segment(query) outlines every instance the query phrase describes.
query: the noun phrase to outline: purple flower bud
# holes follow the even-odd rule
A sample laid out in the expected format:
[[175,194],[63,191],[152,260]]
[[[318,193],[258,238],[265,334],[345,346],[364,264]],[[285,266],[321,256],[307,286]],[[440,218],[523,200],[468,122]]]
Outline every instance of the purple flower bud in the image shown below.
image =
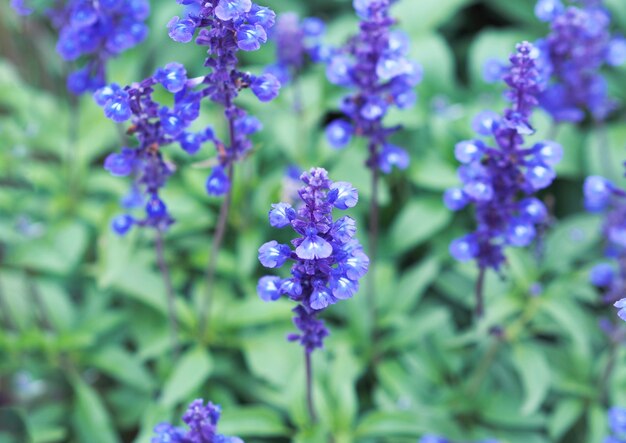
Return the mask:
[[262,300],[267,302],[272,301],[278,300],[280,298],[280,294],[279,290],[281,286],[281,278],[274,276],[263,276],[259,281],[257,287],[257,292],[259,296]]
[[127,120],[131,117],[131,111],[130,106],[128,100],[128,93],[122,90],[120,90],[112,97],[108,100],[104,106],[104,112],[106,117],[114,121],[119,123],[123,122]]
[[549,22],[554,20],[558,15],[562,14],[565,8],[560,0],[539,0],[535,7],[535,14],[538,19],[545,22]]
[[123,214],[115,217],[112,221],[111,226],[115,233],[121,236],[125,235],[132,227],[134,223],[133,217],[127,214]]
[[260,49],[261,45],[267,41],[267,34],[264,28],[259,25],[243,25],[238,28],[237,35],[237,44],[239,48],[245,51],[255,51]]
[[548,212],[545,206],[541,201],[534,197],[530,197],[523,200],[519,203],[519,209],[520,217],[528,220],[533,223],[542,223],[546,221],[548,217]]
[[474,237],[470,235],[466,235],[453,241],[450,245],[449,250],[451,255],[457,260],[462,262],[471,260],[477,256],[478,250],[478,246]]
[[325,308],[334,302],[334,298],[328,289],[322,286],[315,288],[310,298],[310,307],[315,310],[321,310]]
[[187,74],[184,66],[179,63],[169,63],[163,68],[159,68],[153,77],[166,88],[170,92],[175,93],[180,91],[184,88],[187,81]]
[[400,147],[390,144],[385,144],[378,157],[378,165],[381,171],[385,173],[391,173],[392,169],[394,166],[401,170],[406,169],[409,165],[410,160],[406,151]]
[[149,199],[146,205],[146,212],[149,218],[161,218],[167,214],[167,208],[164,202],[155,195]]
[[592,285],[599,287],[609,287],[612,283],[615,276],[615,271],[612,265],[608,263],[601,263],[594,266],[591,270],[589,276],[589,280]]
[[271,101],[277,97],[280,89],[281,85],[277,78],[271,74],[267,73],[255,78],[251,85],[252,92],[254,93],[261,102],[267,102]]
[[260,6],[253,3],[249,13],[248,12],[247,18],[248,22],[252,24],[257,24],[261,26],[267,30],[274,26],[276,18],[276,15],[274,11],[266,7]]
[[167,25],[168,29],[168,34],[172,40],[182,43],[186,43],[190,42],[193,38],[195,32],[196,26],[195,22],[190,19],[186,19],[180,20],[180,17],[174,16]]
[[351,141],[354,130],[353,126],[346,120],[339,119],[331,122],[326,128],[326,138],[331,147],[337,149],[341,149],[347,146]]
[[104,168],[110,172],[114,176],[127,176],[132,172],[133,168],[133,157],[130,150],[125,149],[122,153],[112,153],[107,156],[104,163]]
[[552,183],[556,176],[554,170],[541,164],[529,166],[526,172],[526,178],[529,184],[534,191],[538,190],[543,189],[547,187]]
[[348,216],[345,216],[338,219],[333,225],[332,230],[333,236],[341,242],[346,243],[355,236],[356,230],[356,221],[352,218]]
[[508,244],[517,247],[524,247],[529,245],[535,237],[536,233],[534,226],[532,224],[524,222],[523,220],[515,220],[510,223],[506,236]]
[[554,167],[562,160],[563,154],[563,148],[558,143],[550,141],[545,141],[536,144],[533,148],[537,156],[537,159],[542,163],[548,166]]
[[368,99],[361,108],[360,112],[362,117],[367,120],[371,121],[383,118],[387,111],[388,105],[381,97],[377,96],[373,96]]
[[585,203],[588,210],[594,211],[603,210],[610,201],[613,187],[612,183],[604,178],[599,176],[588,176],[584,183],[584,189]]
[[332,293],[334,297],[340,300],[345,300],[353,297],[356,292],[358,292],[359,285],[357,281],[354,281],[339,272],[335,272],[329,283]]
[[444,196],[444,203],[449,210],[456,211],[463,209],[469,202],[469,199],[465,194],[462,189],[456,188],[452,188],[445,191]]
[[274,240],[269,242],[268,242],[261,246],[258,251],[258,258],[262,265],[268,268],[274,268],[281,267],[291,255],[291,250],[288,245],[280,244]]
[[235,19],[251,10],[252,6],[252,0],[220,0],[215,9],[215,14],[220,20],[227,21]]
[[476,132],[481,135],[489,136],[493,134],[498,125],[500,121],[500,116],[496,113],[492,111],[487,110],[483,111],[476,115],[472,122],[472,129]]
[[485,181],[481,180],[474,180],[466,183],[463,187],[463,191],[466,195],[475,200],[480,202],[484,202],[489,201],[493,198],[494,192],[493,188],[491,184]]
[[358,202],[358,193],[357,189],[352,186],[349,182],[334,182],[329,189],[336,190],[337,194],[336,198],[333,204],[337,208],[342,210],[346,210],[350,208],[355,207]]
[[613,37],[608,47],[606,59],[608,64],[612,66],[620,66],[626,63],[626,40],[623,36]]
[[332,58],[328,64],[326,71],[327,79],[333,84],[348,87],[352,85],[351,62],[347,57],[339,55]]
[[224,170],[222,166],[216,166],[211,173],[207,179],[206,184],[206,188],[208,195],[219,196],[226,194],[229,190],[231,185],[230,180]]
[[282,228],[290,224],[292,220],[296,218],[296,211],[292,207],[292,206],[286,203],[279,203],[277,204],[272,204],[272,208],[269,213],[269,217],[270,225],[277,228]]
[[470,140],[472,141],[462,141],[456,144],[455,149],[455,156],[458,161],[465,164],[470,163],[477,161],[481,159],[484,153],[484,145],[479,141]]

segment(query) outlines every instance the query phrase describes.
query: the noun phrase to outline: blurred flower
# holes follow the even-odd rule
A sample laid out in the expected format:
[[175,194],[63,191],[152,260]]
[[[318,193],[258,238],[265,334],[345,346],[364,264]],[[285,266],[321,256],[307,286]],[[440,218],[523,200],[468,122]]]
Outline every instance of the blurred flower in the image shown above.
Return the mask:
[[589,212],[603,212],[604,222],[602,230],[604,239],[606,243],[605,250],[605,257],[610,260],[595,265],[591,270],[589,276],[590,283],[604,291],[603,301],[608,304],[614,303],[619,310],[618,316],[626,322],[626,299],[624,295],[626,288],[626,191],[619,188],[610,181],[602,177],[596,176],[590,176],[585,181],[584,185],[585,205]]
[[[85,60],[80,68],[68,75],[67,86],[70,91],[77,95],[103,87],[106,83],[107,64],[110,59],[126,51],[142,42],[148,34],[148,28],[145,22],[150,13],[150,4],[148,0],[111,0],[107,1],[85,0],[70,0],[66,2],[56,2],[54,7],[46,12],[59,32],[59,37],[56,47],[57,52],[66,61]],[[34,3],[23,0],[11,0],[11,6],[21,15],[27,15],[35,12]]]
[[407,58],[409,49],[409,39],[404,33],[390,30],[396,21],[389,16],[389,10],[392,2],[388,0],[379,0],[363,1],[355,0],[353,4],[357,14],[361,19],[360,32],[355,36],[342,48],[333,48],[327,60],[327,76],[330,82],[354,90],[352,94],[345,96],[340,106],[344,116],[331,122],[326,130],[327,139],[331,147],[338,149],[345,147],[354,135],[368,139],[369,158],[366,166],[376,168],[385,173],[390,173],[393,167],[404,169],[408,166],[408,155],[402,148],[389,144],[388,139],[400,127],[385,127],[383,123],[384,118],[392,107],[403,109],[413,106],[416,100],[415,87],[422,79],[422,67]]
[[506,96],[512,104],[501,116],[489,111],[480,113],[471,125],[480,136],[493,136],[496,146],[492,147],[480,139],[462,141],[455,146],[455,156],[461,164],[457,173],[463,183],[462,187],[450,189],[444,194],[444,202],[450,210],[459,211],[469,204],[475,205],[478,227],[476,231],[452,242],[450,252],[457,260],[464,261],[475,259],[481,269],[490,268],[498,270],[505,260],[503,251],[506,246],[523,247],[529,245],[536,236],[536,226],[546,222],[548,214],[544,204],[531,194],[550,185],[555,177],[554,166],[561,160],[562,148],[554,142],[544,141],[529,147],[524,146],[524,137],[535,132],[530,123],[531,114],[537,103],[538,88],[535,49],[532,44],[525,42],[518,45],[516,52],[510,58],[511,64],[502,78],[509,87]]
[[205,405],[203,399],[196,399],[189,405],[187,410],[183,416],[183,420],[189,429],[187,430],[181,427],[175,427],[168,423],[160,423],[154,429],[154,435],[151,440],[151,443],[244,443],[239,437],[228,437],[217,433],[217,425],[220,418],[221,408],[213,403],[209,402]]
[[308,353],[322,346],[324,337],[328,334],[323,321],[316,318],[317,313],[340,300],[349,299],[358,291],[360,278],[368,271],[369,260],[355,236],[356,226],[355,220],[347,216],[334,220],[332,214],[333,207],[343,210],[354,207],[358,200],[357,191],[347,182],[332,182],[323,168],[314,168],[300,178],[305,184],[298,193],[303,203],[296,209],[285,203],[273,204],[269,214],[270,225],[280,228],[290,225],[299,236],[291,242],[295,249],[273,240],[259,247],[259,259],[263,266],[270,268],[279,268],[288,260],[293,261],[290,278],[267,276],[260,279],[257,288],[260,298],[266,301],[272,301],[284,296],[296,301],[294,324],[300,330],[300,334],[290,334],[289,341],[300,341]]

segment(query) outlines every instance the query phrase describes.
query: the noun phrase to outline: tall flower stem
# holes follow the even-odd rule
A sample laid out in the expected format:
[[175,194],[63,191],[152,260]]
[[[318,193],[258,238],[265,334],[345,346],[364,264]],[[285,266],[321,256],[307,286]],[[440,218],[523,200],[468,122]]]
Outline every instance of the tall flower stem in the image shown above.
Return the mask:
[[[199,327],[200,337],[204,336],[210,322],[211,311],[214,297],[213,293],[213,289],[217,264],[218,256],[222,246],[225,234],[228,217],[232,200],[232,185],[224,198],[221,205],[216,228],[213,239],[209,261],[206,274],[206,290],[201,307],[200,316],[200,322]],[[234,172],[234,165],[230,163],[227,174],[229,179],[232,183]]]
[[306,383],[306,393],[307,407],[310,419],[312,423],[317,423],[317,418],[314,406],[313,393],[313,384],[312,369],[311,352],[305,348],[304,352],[305,354],[305,361]]
[[0,314],[4,324],[7,329],[16,329],[16,325],[14,323],[10,312],[8,303],[6,299],[3,287],[0,281]]
[[370,147],[371,155],[373,159],[370,166],[372,170],[371,179],[371,194],[370,210],[369,249],[370,265],[368,275],[368,280],[367,301],[371,327],[372,329],[372,343],[376,335],[377,310],[376,299],[376,268],[379,228],[379,203],[378,199],[380,176],[378,168],[375,162],[375,148]]
[[475,287],[476,308],[475,309],[476,318],[481,319],[484,315],[484,283],[486,272],[486,268],[481,266],[479,272]]
[[157,229],[155,239],[155,248],[158,266],[163,279],[166,292],[168,313],[173,353],[175,358],[179,355],[178,331],[178,323],[176,314],[175,301],[176,297],[171,278],[171,274],[164,255],[164,245],[163,232],[159,229]]

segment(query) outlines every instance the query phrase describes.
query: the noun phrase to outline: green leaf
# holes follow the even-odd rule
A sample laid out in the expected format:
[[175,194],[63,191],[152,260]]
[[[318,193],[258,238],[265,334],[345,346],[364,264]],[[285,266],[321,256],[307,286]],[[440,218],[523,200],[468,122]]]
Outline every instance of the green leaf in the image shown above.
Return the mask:
[[167,407],[173,406],[177,403],[191,396],[208,378],[214,365],[208,352],[200,347],[194,347],[179,359],[171,375],[165,384],[163,390],[160,400],[160,404]]
[[75,430],[80,437],[79,441],[87,441],[95,443],[114,443],[119,442],[119,438],[115,433],[113,424],[111,420],[110,416],[97,392],[90,386],[85,383],[78,375],[72,373],[70,380],[75,394],[74,413],[73,420]]
[[420,244],[441,230],[447,225],[451,218],[451,213],[443,204],[440,198],[425,197],[410,202],[402,211],[393,225],[391,229],[390,237],[391,241],[391,248],[398,253],[404,252]]
[[135,355],[119,347],[110,346],[98,350],[97,353],[89,358],[90,364],[114,378],[120,381],[143,391],[150,391],[154,386],[154,381],[151,375],[140,362]]
[[262,406],[256,406],[252,407],[232,407],[224,408],[219,426],[220,433],[227,435],[248,436],[254,436],[258,437],[269,436],[287,436],[290,432],[289,428],[285,425],[282,418],[279,413],[272,409]]
[[524,343],[514,347],[512,357],[513,363],[521,378],[525,394],[525,400],[520,409],[521,414],[525,415],[529,415],[537,411],[547,396],[551,383],[551,374],[550,367],[542,350],[536,346],[529,343]]
[[392,11],[392,15],[399,18],[401,27],[406,26],[413,36],[426,31],[434,30],[447,21],[462,8],[468,4],[473,0],[439,0],[437,1],[405,1],[397,2]]
[[558,402],[548,422],[548,431],[550,436],[553,441],[559,441],[567,431],[572,427],[583,413],[585,409],[585,406],[582,400],[571,398],[567,398]]

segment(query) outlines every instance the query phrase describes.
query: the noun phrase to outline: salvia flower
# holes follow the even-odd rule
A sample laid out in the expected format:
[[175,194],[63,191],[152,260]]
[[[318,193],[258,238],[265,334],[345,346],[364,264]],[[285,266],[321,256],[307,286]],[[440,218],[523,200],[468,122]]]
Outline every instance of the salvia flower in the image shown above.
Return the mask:
[[[552,141],[542,141],[529,146],[525,146],[525,137],[534,133],[530,120],[533,109],[537,106],[539,90],[536,63],[536,52],[532,44],[524,42],[517,46],[517,50],[510,58],[510,65],[504,79],[509,88],[505,95],[512,105],[500,116],[492,112],[482,112],[473,125],[479,136],[473,140],[462,141],[456,145],[455,156],[461,165],[458,171],[463,186],[447,190],[443,201],[450,210],[457,211],[473,204],[478,225],[476,231],[453,241],[450,247],[451,254],[458,260],[463,261],[475,259],[481,269],[491,268],[498,270],[505,260],[503,251],[506,246],[522,247],[529,245],[536,236],[538,226],[547,221],[548,213],[542,202],[533,196],[536,191],[548,187],[555,178],[554,166],[561,160],[562,148]],[[494,143],[484,139],[484,135],[492,137]]]
[[299,341],[309,353],[323,345],[323,339],[328,333],[323,321],[317,318],[317,314],[338,301],[351,298],[359,289],[359,280],[368,272],[369,260],[355,236],[357,222],[347,215],[334,220],[332,212],[334,208],[343,210],[354,207],[358,200],[358,191],[346,182],[332,182],[323,168],[314,168],[300,176],[304,185],[298,193],[302,203],[296,209],[286,203],[273,204],[268,219],[273,227],[282,228],[289,225],[299,236],[292,241],[292,247],[273,240],[259,247],[259,259],[262,265],[269,268],[279,268],[288,261],[292,262],[291,277],[263,276],[257,286],[259,297],[265,301],[273,301],[285,296],[296,302],[294,323],[301,333],[289,335],[289,341]]
[[541,53],[542,75],[545,88],[540,97],[540,105],[558,122],[580,122],[588,112],[595,121],[603,121],[615,106],[615,102],[609,98],[606,81],[601,71],[604,66],[617,66],[626,62],[626,39],[622,36],[612,34],[610,29],[611,19],[609,12],[603,7],[601,1],[583,2],[567,6],[560,0],[539,0],[535,10],[536,14],[539,19],[550,23],[551,30],[546,38],[537,42],[537,47]]
[[341,110],[344,116],[330,123],[326,129],[327,140],[333,148],[340,149],[347,146],[353,136],[360,136],[367,139],[369,152],[368,167],[378,169],[388,174],[395,167],[402,169],[408,167],[408,156],[402,148],[390,144],[389,137],[400,128],[384,126],[384,118],[392,107],[403,109],[411,107],[416,101],[415,87],[422,79],[422,68],[407,58],[409,46],[407,35],[391,29],[395,22],[389,15],[391,0],[354,0],[354,7],[361,20],[359,33],[350,40],[345,47],[333,50],[327,62],[327,77],[331,83],[348,88],[355,91],[342,99]]
[[[56,2],[55,7],[47,11],[54,26],[59,30],[59,37],[56,47],[57,52],[66,61],[79,61],[81,67],[68,76],[67,86],[70,91],[77,95],[103,87],[106,83],[106,70],[108,60],[141,43],[147,36],[148,28],[145,22],[150,12],[150,4],[148,0],[118,0],[108,1],[86,0],[71,0],[64,2]],[[22,16],[33,12],[29,2],[22,0],[12,0],[12,6]]]
[[604,222],[602,230],[606,244],[605,249],[605,255],[607,260],[596,265],[592,269],[589,276],[590,283],[603,291],[603,302],[613,304],[619,309],[618,314],[621,319],[626,321],[626,299],[624,295],[626,288],[626,192],[607,179],[599,176],[590,176],[585,181],[584,185],[585,205],[589,212],[602,212],[604,216]]
[[[431,434],[427,434],[420,439],[418,443],[455,443],[451,440],[446,438]],[[499,441],[490,437],[489,439],[485,439],[475,442],[478,443],[499,443]]]
[[[113,176],[131,176],[134,180],[131,192],[124,200],[124,206],[130,209],[142,205],[146,215],[142,218],[134,218],[127,214],[116,217],[112,224],[113,230],[120,235],[126,234],[133,225],[146,226],[164,230],[174,221],[160,195],[161,191],[175,167],[165,159],[161,147],[177,142],[188,152],[193,153],[198,150],[200,144],[214,139],[212,130],[208,128],[198,133],[188,131],[189,125],[198,117],[199,109],[198,95],[190,89],[199,82],[195,79],[188,79],[184,67],[177,63],[171,63],[157,70],[154,75],[142,81],[123,88],[115,84],[103,87],[94,93],[94,99],[104,110],[106,116],[117,122],[132,121],[128,133],[135,136],[139,144],[135,147],[124,147],[117,153],[110,153],[105,160],[104,166]],[[168,91],[175,92],[173,107],[162,106],[153,99],[154,88],[159,83]]]
[[221,407],[210,402],[205,405],[203,399],[196,399],[189,405],[187,410],[183,416],[183,420],[188,429],[180,427],[176,427],[168,423],[160,423],[154,429],[154,435],[151,440],[151,443],[244,443],[239,437],[230,437],[218,434],[217,429],[218,422],[221,414]]
[[308,59],[319,61],[319,55],[325,53],[321,39],[325,32],[325,25],[321,19],[311,17],[300,19],[296,13],[288,12],[279,16],[270,37],[276,43],[276,62],[268,67],[266,71],[275,75],[283,85],[293,80],[300,72]]
[[[246,156],[253,147],[249,137],[261,129],[259,120],[248,114],[234,103],[241,90],[249,88],[261,102],[271,101],[278,95],[281,84],[271,72],[256,76],[238,69],[238,51],[257,51],[267,40],[267,34],[275,22],[275,14],[271,9],[258,5],[250,0],[186,0],[181,3],[187,6],[187,14],[186,18],[175,17],[168,23],[169,35],[176,42],[186,43],[191,41],[196,35],[195,44],[207,47],[207,57],[204,64],[211,71],[201,79],[199,92],[188,96],[190,108],[194,109],[199,106],[200,100],[207,98],[224,108],[224,113],[228,122],[230,143],[212,137],[218,153],[217,165],[207,178],[206,189],[210,195],[224,195],[230,190],[230,169],[234,162]],[[193,136],[189,136],[186,150],[196,151],[201,142]],[[171,85],[177,86],[175,79]]]

